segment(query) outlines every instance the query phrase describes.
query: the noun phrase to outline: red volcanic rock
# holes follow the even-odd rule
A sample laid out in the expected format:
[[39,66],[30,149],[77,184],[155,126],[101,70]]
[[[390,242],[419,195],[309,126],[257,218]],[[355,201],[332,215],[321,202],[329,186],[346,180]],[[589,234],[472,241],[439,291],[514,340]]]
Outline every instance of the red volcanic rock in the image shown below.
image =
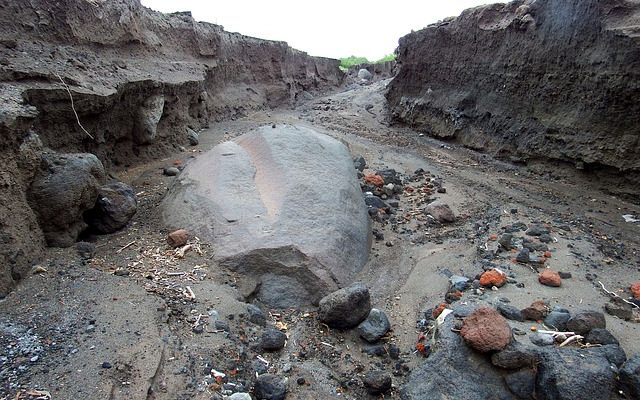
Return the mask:
[[480,278],[480,283],[482,286],[491,287],[491,286],[502,287],[507,281],[507,277],[505,273],[498,269],[492,269],[483,273]]
[[561,278],[558,272],[546,269],[540,273],[538,279],[540,283],[547,286],[556,287],[561,287]]
[[476,310],[465,319],[460,333],[467,345],[481,352],[498,351],[502,350],[511,342],[512,336],[511,329],[506,320],[497,310],[487,307],[483,307]]

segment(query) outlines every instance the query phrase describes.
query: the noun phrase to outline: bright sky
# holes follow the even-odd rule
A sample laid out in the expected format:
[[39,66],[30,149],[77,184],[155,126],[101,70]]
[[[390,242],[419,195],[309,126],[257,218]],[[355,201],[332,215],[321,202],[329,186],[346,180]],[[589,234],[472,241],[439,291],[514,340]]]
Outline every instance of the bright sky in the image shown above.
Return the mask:
[[162,12],[191,11],[196,20],[223,25],[225,30],[259,38],[286,41],[291,46],[315,56],[338,58],[354,55],[364,56],[373,61],[393,52],[397,46],[398,39],[413,30],[419,30],[429,24],[450,16],[459,15],[462,10],[479,5],[499,1],[483,0],[401,0],[380,2],[357,0],[322,0],[311,2],[294,0],[142,0],[143,5]]

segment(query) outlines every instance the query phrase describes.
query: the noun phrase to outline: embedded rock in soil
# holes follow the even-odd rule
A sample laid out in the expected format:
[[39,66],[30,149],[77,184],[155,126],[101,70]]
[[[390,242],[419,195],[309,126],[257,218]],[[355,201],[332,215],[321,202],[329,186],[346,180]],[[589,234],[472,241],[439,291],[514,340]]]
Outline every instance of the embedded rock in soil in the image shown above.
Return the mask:
[[358,326],[358,333],[362,338],[371,343],[377,342],[381,338],[388,332],[391,327],[390,323],[385,313],[381,310],[374,308],[370,310],[368,317]]
[[58,247],[69,247],[75,242],[78,236],[87,226],[82,217],[84,212],[94,207],[101,186],[105,179],[105,172],[102,164],[95,155],[83,153],[77,154],[53,154],[43,154],[41,166],[27,194],[29,203],[38,216],[39,223],[48,245]]
[[370,371],[365,375],[363,379],[363,383],[367,390],[369,394],[374,395],[384,393],[390,390],[392,385],[392,380],[390,375],[382,371]]
[[604,316],[602,313],[594,311],[583,311],[577,313],[567,321],[567,330],[575,332],[580,335],[584,335],[588,333],[595,328],[606,328],[606,321]]
[[561,280],[560,276],[558,272],[546,269],[540,273],[538,279],[540,283],[546,286],[555,287],[561,287]]
[[483,307],[478,309],[464,319],[463,325],[460,334],[468,345],[481,352],[498,351],[504,349],[511,341],[512,336],[511,329],[506,320],[499,312],[494,309],[487,307]]
[[[616,1],[519,0],[503,4],[494,4],[468,9],[459,16],[409,34],[400,39],[397,53],[399,69],[386,94],[392,119],[436,136],[455,139],[468,147],[526,159],[544,158],[574,162],[579,165],[622,171],[630,184],[626,190],[637,192],[640,175],[640,151],[636,115],[640,115],[640,104],[636,100],[636,88],[640,80],[640,44],[635,26],[640,14],[640,3]],[[612,78],[603,81],[602,73]]]
[[356,283],[348,287],[338,290],[326,296],[320,300],[318,315],[320,320],[331,327],[339,329],[347,329],[355,327],[369,315],[371,308],[369,290],[360,283]]
[[257,399],[262,400],[285,400],[287,389],[285,381],[281,378],[272,374],[263,374],[257,378],[254,389],[254,393]]
[[167,242],[170,246],[174,248],[183,246],[187,244],[190,235],[188,231],[184,229],[179,229],[168,234],[167,238]]
[[121,182],[111,182],[99,189],[98,197],[95,206],[84,214],[84,218],[91,229],[99,233],[107,234],[115,232],[126,226],[137,210],[137,201],[135,193],[131,187]]
[[480,285],[487,287],[493,287],[491,286],[501,287],[507,282],[507,278],[506,274],[502,271],[498,269],[493,269],[484,272],[480,278]]
[[566,323],[571,317],[569,313],[561,311],[553,310],[544,318],[544,322],[546,326],[547,326],[553,330],[562,331],[566,331]]
[[369,247],[369,222],[360,187],[353,172],[353,162],[347,148],[336,140],[303,127],[278,124],[277,128],[263,127],[229,142],[222,143],[188,164],[163,201],[162,210],[164,221],[170,226],[187,228],[203,240],[212,244],[215,256],[221,264],[257,281],[254,295],[263,302],[275,307],[284,307],[317,304],[321,297],[351,282],[367,260]]
[[538,321],[544,319],[547,315],[549,311],[548,305],[542,300],[536,300],[528,307],[522,310],[522,314],[525,320]]
[[149,97],[143,101],[142,105],[138,109],[136,116],[135,125],[133,133],[133,139],[138,144],[148,144],[152,143],[156,140],[157,132],[157,126],[162,116],[165,103],[165,99],[163,95],[155,95]]
[[520,322],[525,321],[521,311],[517,307],[510,305],[501,303],[497,305],[497,309],[500,313],[502,315],[509,320],[520,321]]
[[593,344],[606,345],[610,344],[619,345],[619,342],[615,336],[610,332],[606,329],[598,328],[594,328],[586,335],[584,340],[588,343]]
[[287,338],[286,334],[278,330],[273,328],[268,328],[262,335],[260,344],[263,350],[268,351],[277,351],[283,348],[285,345]]
[[442,223],[451,223],[455,222],[455,216],[453,212],[447,204],[435,203],[430,203],[425,209],[425,213],[431,215],[437,222]]

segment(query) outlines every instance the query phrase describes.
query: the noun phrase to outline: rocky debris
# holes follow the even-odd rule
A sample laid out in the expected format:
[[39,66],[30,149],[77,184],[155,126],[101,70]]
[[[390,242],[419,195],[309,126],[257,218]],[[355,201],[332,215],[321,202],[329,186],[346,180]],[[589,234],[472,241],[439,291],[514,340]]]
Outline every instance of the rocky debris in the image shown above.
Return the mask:
[[523,316],[525,320],[538,321],[542,320],[546,317],[549,312],[549,308],[546,302],[542,300],[535,300],[532,304],[521,311]]
[[442,223],[452,223],[456,220],[455,216],[453,212],[447,204],[435,203],[430,203],[425,209],[425,213],[432,216],[437,222]]
[[193,146],[197,146],[199,143],[199,134],[192,129],[191,128],[187,128],[187,139],[190,145]]
[[359,171],[359,172],[363,172],[364,170],[367,166],[366,160],[361,156],[359,156],[353,159],[355,169]]
[[99,191],[105,179],[105,172],[102,164],[95,155],[83,153],[79,154],[64,154],[51,153],[43,155],[41,165],[29,190],[27,196],[29,203],[38,216],[38,220],[48,245],[58,247],[69,247],[75,242],[78,236],[87,226],[82,217],[84,212],[94,207]]
[[469,286],[470,281],[469,278],[462,276],[457,275],[453,275],[449,277],[450,290],[461,291],[465,291]]
[[[610,3],[570,2],[554,0],[532,2],[521,0],[504,4],[493,4],[466,10],[459,16],[411,33],[400,39],[397,54],[398,71],[386,94],[392,120],[442,138],[452,139],[465,146],[522,161],[539,158],[574,162],[577,167],[597,165],[625,172],[625,179],[632,175],[631,181],[638,182],[640,150],[628,144],[627,137],[635,137],[636,130],[633,115],[640,113],[640,105],[633,101],[634,88],[625,84],[630,79],[638,83],[637,64],[640,59],[640,48],[634,31],[628,28],[640,13],[640,4],[634,3],[619,9],[614,18]],[[586,53],[593,55],[589,60],[578,65],[565,61]],[[605,71],[616,78],[603,83],[598,79],[598,71]],[[533,110],[546,109],[550,118],[539,118]],[[560,23],[564,14],[576,17],[569,23]],[[558,43],[558,37],[574,37],[576,41]],[[553,131],[554,142],[549,140],[549,131]],[[498,82],[507,82],[497,91]],[[554,93],[567,93],[558,98]],[[515,76],[528,78],[511,80]],[[623,61],[616,57],[623,53]],[[552,78],[548,71],[554,71]]]
[[480,278],[480,285],[487,287],[492,287],[494,286],[499,288],[505,285],[507,281],[507,276],[502,270],[494,268],[483,273]]
[[84,213],[84,219],[91,229],[99,233],[106,234],[113,233],[125,227],[137,211],[137,199],[134,190],[129,186],[121,182],[111,182],[99,189],[97,200],[94,207]]
[[631,399],[640,398],[640,354],[635,354],[625,362],[620,370],[619,379],[620,386],[624,394]]
[[582,311],[577,313],[573,316],[567,321],[567,330],[575,332],[580,335],[585,335],[593,329],[598,328],[606,328],[606,321],[604,316],[602,313],[595,311]]
[[527,229],[528,230],[524,233],[529,236],[537,236],[539,237],[543,235],[547,235],[549,234],[549,230],[543,225],[537,224],[533,224]]
[[497,304],[497,309],[501,315],[510,320],[518,321],[522,323],[525,319],[520,310],[516,307],[502,303]]
[[625,302],[620,299],[614,297],[610,299],[610,301],[605,304],[605,311],[610,315],[612,315],[624,320],[628,321],[633,318],[633,307],[629,304]]
[[326,296],[320,300],[318,315],[320,320],[331,327],[339,329],[349,329],[355,327],[367,318],[371,309],[369,290],[360,283],[356,283],[346,288],[340,289]]
[[373,185],[377,187],[381,187],[383,186],[385,182],[383,178],[379,175],[366,175],[364,178],[365,183]]
[[540,283],[546,286],[555,287],[561,287],[561,278],[558,272],[548,269],[544,269],[539,275],[538,279]]
[[516,261],[520,263],[524,263],[525,264],[530,262],[530,251],[529,249],[525,247],[519,251],[516,257]]
[[463,325],[460,334],[468,345],[481,352],[498,351],[504,349],[511,341],[512,336],[511,329],[504,317],[494,309],[487,307],[483,307],[478,309],[464,319]]
[[186,245],[189,239],[190,234],[187,230],[183,229],[179,229],[168,234],[167,238],[167,242],[170,246],[175,248],[180,247]]
[[169,176],[176,176],[180,174],[180,169],[179,169],[176,167],[166,167],[168,168],[164,168],[163,173],[164,175]]
[[[188,164],[163,201],[162,216],[168,226],[186,226],[202,240],[211,243],[213,252],[220,264],[238,273],[241,281],[250,279],[257,281],[255,297],[265,304],[280,308],[317,304],[321,297],[352,281],[368,259],[369,220],[359,185],[353,173],[353,162],[346,146],[339,141],[304,127],[280,124],[275,129],[266,126],[219,145]],[[329,214],[325,210],[341,210]],[[308,176],[314,176],[312,184]]]
[[287,387],[284,380],[276,375],[270,374],[263,374],[258,377],[255,383],[254,392],[255,397],[260,400],[284,400],[287,392]]
[[363,379],[363,383],[369,394],[376,395],[388,392],[391,388],[392,384],[392,379],[390,375],[382,371],[370,371],[365,374]]
[[513,248],[513,244],[512,242],[513,238],[513,234],[509,233],[506,233],[502,235],[498,241],[498,242],[502,249],[503,249],[507,251],[511,250]]
[[361,323],[357,327],[359,335],[368,342],[374,343],[381,339],[390,329],[391,327],[389,320],[384,312],[376,308],[372,308],[369,313],[366,319]]
[[96,250],[96,245],[93,243],[82,241],[76,243],[76,249],[78,254],[82,259],[87,260],[91,259],[94,257]]
[[566,331],[567,327],[567,322],[571,317],[569,312],[565,310],[552,310],[544,319],[545,325],[555,330],[560,331]]
[[599,328],[595,328],[590,330],[588,334],[585,337],[585,341],[591,344],[608,345],[610,344],[615,345],[619,345],[619,341],[613,336],[613,334],[606,329]]
[[362,68],[358,71],[357,76],[358,78],[362,80],[371,81],[369,80],[373,79],[373,75],[366,69]]
[[144,100],[138,109],[136,114],[135,125],[133,133],[133,138],[136,143],[145,145],[153,143],[156,139],[157,133],[157,127],[163,113],[165,103],[165,99],[163,95],[153,95]]
[[554,344],[555,340],[553,336],[549,334],[547,334],[536,332],[530,335],[529,336],[530,342],[538,346],[549,346]]
[[228,397],[228,400],[252,400],[251,395],[247,393],[233,393],[232,395]]
[[266,326],[266,316],[262,310],[257,306],[252,304],[247,305],[247,310],[249,317],[249,321],[257,325],[262,326]]
[[268,328],[262,335],[260,344],[262,349],[265,351],[278,351],[282,349],[285,345],[287,338],[286,334],[278,330],[273,328]]

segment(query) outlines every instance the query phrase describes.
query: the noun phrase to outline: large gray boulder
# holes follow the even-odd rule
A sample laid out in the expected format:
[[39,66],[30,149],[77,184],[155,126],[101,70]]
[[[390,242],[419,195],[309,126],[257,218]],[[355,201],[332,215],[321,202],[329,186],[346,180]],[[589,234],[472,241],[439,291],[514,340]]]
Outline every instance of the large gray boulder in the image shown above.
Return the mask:
[[162,204],[162,215],[168,227],[188,229],[203,240],[213,244],[213,253],[221,264],[241,273],[247,282],[253,281],[254,291],[250,293],[271,306],[282,307],[316,304],[324,295],[349,284],[368,259],[369,232],[367,212],[353,168],[353,163],[347,148],[336,140],[304,127],[283,125],[276,128],[264,127],[231,141],[220,144],[188,165],[171,188]]
[[86,153],[70,154],[61,154],[54,153],[43,155],[40,167],[28,192],[28,200],[31,207],[38,216],[39,223],[48,245],[58,247],[69,247],[75,242],[78,236],[87,226],[83,219],[83,213],[95,206],[99,191],[105,179],[105,173],[102,163],[95,155]]

